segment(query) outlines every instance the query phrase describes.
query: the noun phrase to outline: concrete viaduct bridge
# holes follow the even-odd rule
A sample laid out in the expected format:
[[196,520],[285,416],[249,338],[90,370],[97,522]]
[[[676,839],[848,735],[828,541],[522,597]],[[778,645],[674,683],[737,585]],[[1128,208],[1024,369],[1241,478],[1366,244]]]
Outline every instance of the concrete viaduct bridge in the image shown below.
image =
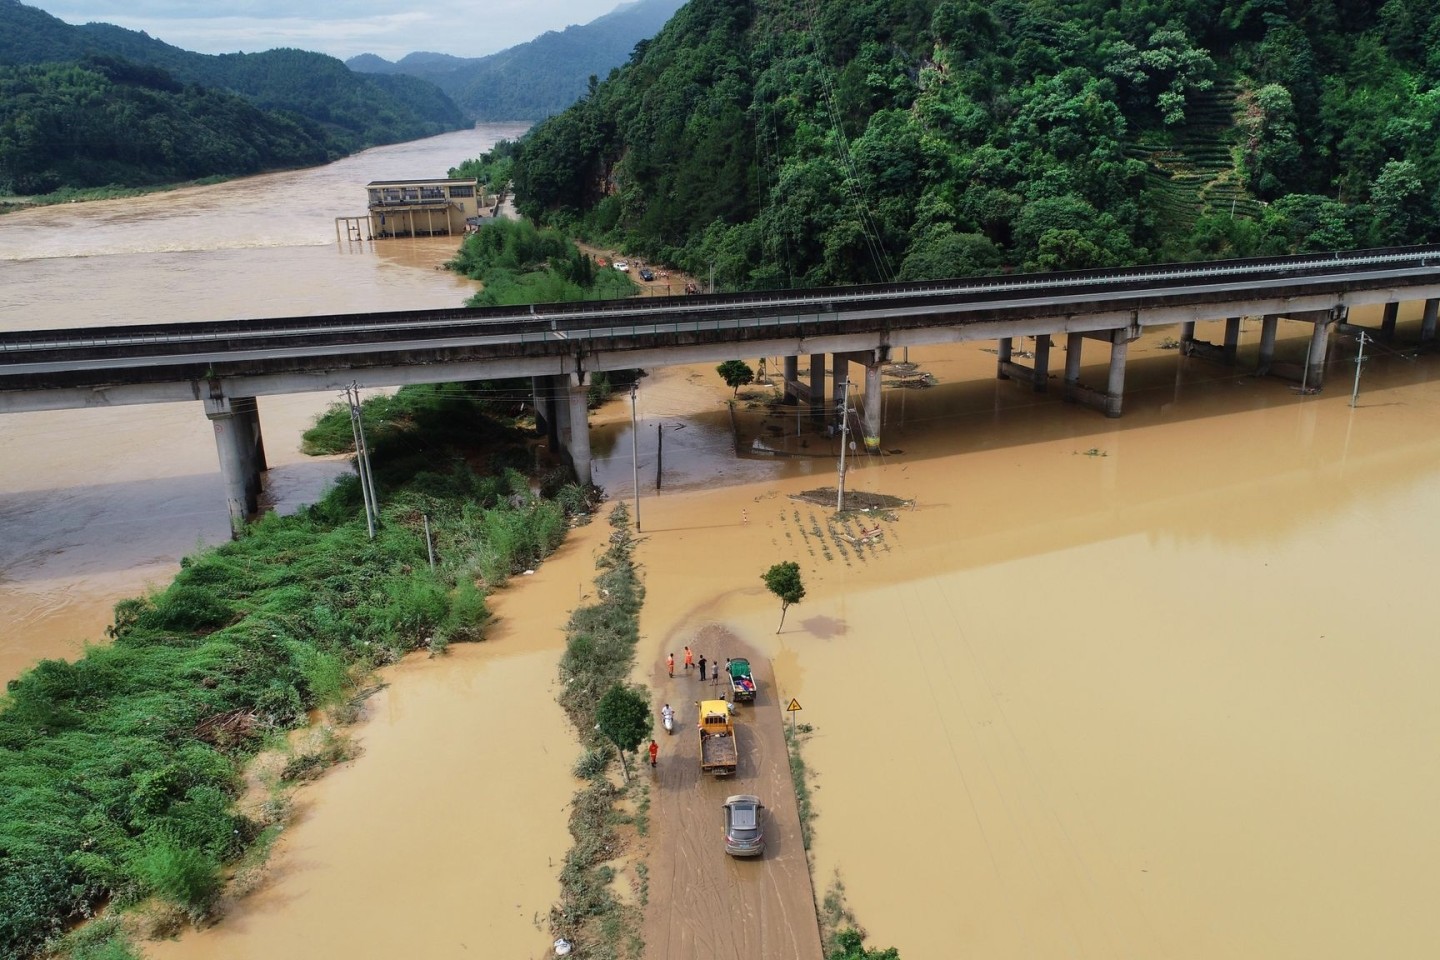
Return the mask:
[[[586,398],[590,375],[601,371],[720,361],[746,356],[783,356],[785,401],[808,404],[818,418],[837,408],[854,363],[864,369],[863,427],[868,447],[878,445],[881,431],[880,374],[895,348],[983,340],[998,340],[997,377],[1025,382],[1038,393],[1049,389],[1049,355],[1056,336],[1066,336],[1064,396],[1117,418],[1121,413],[1128,345],[1148,326],[1179,325],[1181,354],[1235,363],[1242,316],[1263,317],[1258,372],[1321,387],[1330,337],[1354,306],[1384,304],[1380,337],[1393,337],[1399,302],[1424,301],[1421,341],[1434,341],[1440,307],[1440,245],[1134,268],[749,294],[672,297],[512,308],[468,309],[10,332],[0,334],[0,412],[201,400],[214,428],[232,522],[236,534],[254,511],[265,464],[256,397],[266,395],[483,379],[532,377],[537,416],[584,483],[591,479]],[[1314,325],[1303,363],[1282,365],[1274,360],[1277,325],[1282,317]],[[1105,383],[1081,384],[1079,374],[1086,340],[1110,351]],[[1194,340],[1197,321],[1226,320],[1223,344]],[[1034,337],[1033,366],[1015,363],[1011,347],[1017,337]],[[831,365],[831,396],[825,397],[826,355]],[[800,379],[800,356],[809,356],[808,378]]]

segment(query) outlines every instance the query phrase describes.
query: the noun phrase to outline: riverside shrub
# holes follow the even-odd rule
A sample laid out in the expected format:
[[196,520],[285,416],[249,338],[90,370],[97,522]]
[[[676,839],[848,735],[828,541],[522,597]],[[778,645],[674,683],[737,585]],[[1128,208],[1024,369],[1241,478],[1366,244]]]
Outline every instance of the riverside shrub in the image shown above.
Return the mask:
[[[454,463],[459,458],[436,451],[429,472],[400,477],[391,462],[378,537],[368,539],[354,480],[341,480],[319,504],[291,517],[265,516],[241,539],[187,557],[170,587],[117,604],[110,645],[92,647],[75,663],[47,659],[11,682],[0,704],[0,958],[31,957],[105,901],[123,905],[147,894],[159,895],[199,917],[214,900],[222,865],[239,857],[263,827],[234,811],[243,765],[271,732],[307,722],[307,711],[343,697],[352,675],[396,658],[436,637],[480,639],[488,612],[475,580],[478,554],[489,550],[492,584],[540,560],[564,538],[564,510],[533,495],[522,473],[480,478],[463,466],[448,472],[433,471],[433,462]],[[421,517],[429,517],[438,563],[432,575]]]

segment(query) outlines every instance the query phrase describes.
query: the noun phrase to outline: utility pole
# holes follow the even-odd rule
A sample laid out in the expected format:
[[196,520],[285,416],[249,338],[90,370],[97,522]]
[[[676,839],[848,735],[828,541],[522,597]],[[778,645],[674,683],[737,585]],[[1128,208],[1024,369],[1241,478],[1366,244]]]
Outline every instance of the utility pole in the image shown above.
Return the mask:
[[371,514],[373,518],[369,533],[370,539],[374,539],[374,527],[379,521],[378,499],[376,493],[372,466],[370,462],[368,447],[363,424],[363,418],[360,407],[358,382],[352,382],[354,400],[353,405],[354,423],[358,436],[357,460],[364,467],[361,473],[363,492],[368,495]]
[[360,431],[360,414],[356,397],[351,387],[347,387],[345,392],[351,420],[353,440],[356,452],[356,465],[362,491],[362,500],[365,512],[369,539],[375,539],[375,526],[368,486],[366,482],[366,468],[361,454],[362,446]]
[[843,511],[845,472],[845,464],[848,430],[848,402],[849,382],[848,377],[844,384],[844,390],[840,414],[842,421],[841,447],[837,485],[837,512]]
[[1350,404],[1352,408],[1356,407],[1361,368],[1364,357],[1364,346],[1368,339],[1363,329],[1359,335],[1359,350],[1355,362],[1356,363],[1354,382]]
[[636,394],[638,384],[632,383],[631,393],[632,411],[632,470],[636,529],[637,533],[641,532],[641,518],[638,488],[638,430],[636,416]]
[[428,515],[421,514],[424,524],[424,530],[429,560],[429,568],[433,576],[435,570],[435,552],[430,530]]

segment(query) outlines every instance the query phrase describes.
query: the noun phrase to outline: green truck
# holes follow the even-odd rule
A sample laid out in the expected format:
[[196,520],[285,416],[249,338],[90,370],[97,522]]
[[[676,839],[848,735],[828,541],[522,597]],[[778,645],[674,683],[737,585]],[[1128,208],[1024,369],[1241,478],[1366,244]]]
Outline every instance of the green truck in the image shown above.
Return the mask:
[[732,693],[732,702],[753,702],[756,694],[756,685],[748,659],[742,658],[732,658],[727,661],[727,671]]

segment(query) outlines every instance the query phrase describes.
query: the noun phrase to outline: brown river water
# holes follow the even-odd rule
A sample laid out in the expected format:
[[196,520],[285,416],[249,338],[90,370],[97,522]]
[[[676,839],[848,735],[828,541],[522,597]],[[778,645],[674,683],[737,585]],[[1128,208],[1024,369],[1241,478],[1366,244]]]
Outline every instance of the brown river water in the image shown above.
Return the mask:
[[[909,351],[939,384],[926,390],[885,387],[885,456],[852,458],[847,486],[914,502],[872,523],[883,535],[860,548],[825,531],[832,510],[788,498],[835,481],[834,442],[808,433],[802,457],[737,459],[724,387],[711,368],[656,370],[638,388],[638,456],[632,464],[629,403],[614,403],[593,417],[597,483],[628,502],[640,475],[641,562],[648,584],[637,679],[709,624],[721,624],[767,656],[779,695],[816,728],[806,756],[816,775],[815,874],[822,887],[837,871],[873,945],[896,945],[904,957],[1338,958],[1431,956],[1440,940],[1439,900],[1440,716],[1440,632],[1425,602],[1440,552],[1440,397],[1435,358],[1368,353],[1357,406],[1348,403],[1354,344],[1340,344],[1325,393],[1312,396],[1162,349],[1163,330],[1132,346],[1124,417],[1116,421],[994,379],[993,343]],[[491,642],[392,667],[357,734],[363,754],[300,794],[300,817],[273,855],[270,879],[211,929],[146,948],[156,958],[541,956],[562,853],[575,747],[552,698],[563,618],[590,586],[606,525],[592,524],[550,561],[497,596]],[[371,152],[325,168],[150,198],[29,213],[0,220],[0,321],[14,328],[457,304],[468,285],[431,268],[449,254],[444,242],[337,248],[330,218],[358,211],[367,179],[438,174],[497,135],[487,129]],[[227,532],[214,448],[200,410],[174,406],[0,417],[0,671],[10,676],[40,656],[70,656],[98,637],[114,601],[169,578],[182,554]],[[293,449],[297,433],[329,397],[262,399],[272,490],[281,509],[306,501],[343,465],[306,463]],[[759,574],[783,559],[798,560],[809,593],[784,620]],[[740,404],[742,446],[795,433],[791,417],[768,419]],[[1280,360],[1303,350],[1305,327],[1282,323]],[[1416,334],[1418,304],[1402,309],[1401,335]],[[1247,321],[1241,350],[1254,354],[1259,322]],[[663,434],[663,485],[656,491],[657,434]],[[1082,379],[1103,380],[1098,349]]]

